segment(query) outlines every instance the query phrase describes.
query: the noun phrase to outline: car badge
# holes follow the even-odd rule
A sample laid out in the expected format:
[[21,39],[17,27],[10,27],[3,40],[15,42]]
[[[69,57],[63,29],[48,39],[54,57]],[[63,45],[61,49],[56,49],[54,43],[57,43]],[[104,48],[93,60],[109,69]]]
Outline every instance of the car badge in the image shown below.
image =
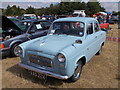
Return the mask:
[[43,42],[39,45],[42,46],[46,43],[44,42]]

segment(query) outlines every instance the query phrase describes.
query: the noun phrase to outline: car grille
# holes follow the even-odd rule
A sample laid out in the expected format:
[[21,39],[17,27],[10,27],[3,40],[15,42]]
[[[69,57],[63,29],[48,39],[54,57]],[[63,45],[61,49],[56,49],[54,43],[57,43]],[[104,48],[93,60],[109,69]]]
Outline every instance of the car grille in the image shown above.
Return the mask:
[[49,58],[48,58],[41,56],[29,54],[28,57],[29,55],[29,59],[30,63],[36,64],[42,67],[53,67],[53,64],[51,59]]

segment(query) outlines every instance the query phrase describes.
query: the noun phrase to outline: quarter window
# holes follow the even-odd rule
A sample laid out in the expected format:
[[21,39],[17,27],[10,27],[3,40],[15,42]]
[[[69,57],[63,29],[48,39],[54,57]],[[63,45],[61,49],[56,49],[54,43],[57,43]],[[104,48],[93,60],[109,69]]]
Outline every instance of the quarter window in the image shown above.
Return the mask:
[[95,32],[98,32],[99,31],[99,27],[98,23],[96,23],[94,24]]
[[88,36],[89,34],[93,34],[93,24],[91,22],[89,25],[88,23],[87,32]]

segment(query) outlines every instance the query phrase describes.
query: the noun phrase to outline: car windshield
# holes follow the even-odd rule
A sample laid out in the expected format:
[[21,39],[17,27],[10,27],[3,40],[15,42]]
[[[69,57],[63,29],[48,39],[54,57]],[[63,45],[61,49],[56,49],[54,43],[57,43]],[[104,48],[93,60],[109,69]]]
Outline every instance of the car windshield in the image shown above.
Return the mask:
[[20,22],[18,25],[19,28],[23,31],[27,31],[28,27],[30,26],[32,22]]
[[55,22],[55,24],[54,22],[50,28],[50,33],[48,33],[52,35],[53,34],[63,34],[75,36],[83,36],[84,34],[84,28],[85,26],[83,22]]
[[42,30],[46,30],[49,29],[49,28],[51,24],[50,22],[44,21],[41,21],[37,22],[33,23],[33,24],[29,30],[29,32],[34,32]]

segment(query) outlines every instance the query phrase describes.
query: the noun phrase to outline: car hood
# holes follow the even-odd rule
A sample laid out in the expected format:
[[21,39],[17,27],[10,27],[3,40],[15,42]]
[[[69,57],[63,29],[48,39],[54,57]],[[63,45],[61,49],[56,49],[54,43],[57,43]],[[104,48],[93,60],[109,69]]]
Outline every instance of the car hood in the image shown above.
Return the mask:
[[19,31],[22,31],[17,25],[5,16],[2,16],[2,30],[6,31],[8,28],[13,28]]
[[30,50],[39,51],[47,54],[56,55],[57,54],[65,48],[69,47],[70,46],[74,43],[75,43],[75,40],[79,39],[75,36],[63,35],[48,35],[46,36],[45,37],[41,39],[41,38],[34,41],[28,45],[27,49]]
[[[23,37],[24,39],[27,38],[27,36],[26,33],[23,34],[10,38],[4,41],[8,42],[6,41],[12,41],[17,40],[22,41]],[[29,39],[29,38],[28,37],[28,39]]]

